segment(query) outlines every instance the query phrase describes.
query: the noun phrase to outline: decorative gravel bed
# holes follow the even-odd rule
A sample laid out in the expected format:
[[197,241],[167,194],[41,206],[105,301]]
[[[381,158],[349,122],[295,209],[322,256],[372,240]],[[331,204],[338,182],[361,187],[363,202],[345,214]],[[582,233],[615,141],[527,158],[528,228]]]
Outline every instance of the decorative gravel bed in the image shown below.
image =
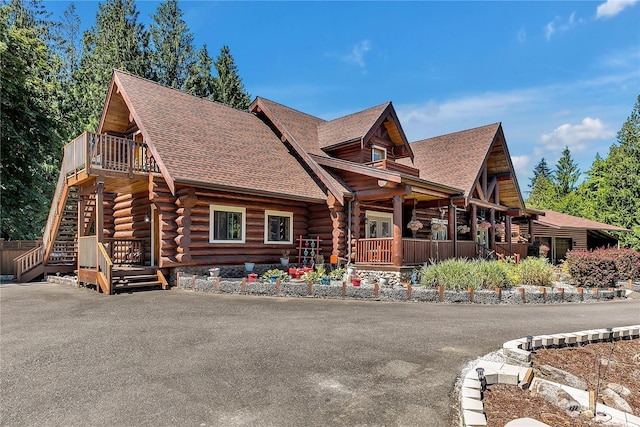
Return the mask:
[[[532,355],[533,367],[538,370],[540,366],[548,365],[570,373],[585,381],[589,390],[600,390],[600,396],[596,403],[602,403],[602,392],[611,382],[627,388],[631,393],[624,398],[631,408],[633,415],[640,416],[640,339],[591,344],[582,347],[568,347],[556,349],[540,349]],[[602,426],[606,416],[591,418],[580,417],[572,418],[563,410],[553,405],[541,397],[531,395],[530,390],[523,390],[516,386],[501,384],[490,385],[484,396],[484,411],[487,417],[487,426],[502,427],[511,420],[526,417],[532,418],[553,426]]]

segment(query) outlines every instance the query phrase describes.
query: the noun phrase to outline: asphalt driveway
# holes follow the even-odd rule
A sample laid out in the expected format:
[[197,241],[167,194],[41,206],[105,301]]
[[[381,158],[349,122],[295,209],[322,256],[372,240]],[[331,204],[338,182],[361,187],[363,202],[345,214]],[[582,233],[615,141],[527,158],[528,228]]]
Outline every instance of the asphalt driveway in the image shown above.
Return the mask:
[[0,424],[10,426],[286,426],[364,425],[449,426],[452,402],[449,397],[457,375],[467,362],[500,347],[504,341],[528,335],[640,324],[640,300],[585,304],[514,306],[453,305],[421,303],[393,303],[201,294],[178,290],[142,292],[107,296],[88,290],[43,283],[0,286]]

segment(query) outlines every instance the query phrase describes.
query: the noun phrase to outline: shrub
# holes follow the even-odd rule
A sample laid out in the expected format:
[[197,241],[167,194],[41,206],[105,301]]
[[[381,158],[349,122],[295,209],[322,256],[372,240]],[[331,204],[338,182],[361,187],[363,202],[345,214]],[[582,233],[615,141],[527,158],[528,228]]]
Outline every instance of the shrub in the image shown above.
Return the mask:
[[286,281],[290,279],[289,275],[284,271],[279,269],[271,269],[267,271],[262,275],[262,279],[265,281],[270,281],[271,276],[272,277],[279,277],[281,281]]
[[475,264],[481,282],[480,286],[485,289],[493,289],[497,287],[506,287],[513,284],[510,277],[510,271],[516,268],[507,262],[497,261],[482,261]]
[[523,260],[520,263],[517,267],[517,274],[520,278],[520,282],[524,285],[545,286],[549,286],[553,285],[553,268],[546,258],[528,257]]
[[339,268],[332,270],[329,275],[332,281],[333,280],[342,280],[345,273],[346,273],[346,269],[344,268]]
[[481,282],[477,275],[477,268],[475,268],[474,263],[467,260],[458,260],[450,259],[436,264],[434,261],[430,261],[423,266],[421,273],[421,284],[428,287],[442,286],[448,290],[465,290],[469,287],[476,289],[480,287]]
[[572,250],[567,253],[566,257],[566,261],[569,265],[569,269],[573,282],[578,285],[588,287],[606,287],[615,286],[619,276],[616,264],[616,260],[610,251],[606,250],[586,251],[588,250]]
[[601,249],[596,252],[605,252],[610,254],[614,259],[618,273],[618,278],[621,280],[630,279],[635,280],[640,278],[640,251],[636,251],[632,249]]

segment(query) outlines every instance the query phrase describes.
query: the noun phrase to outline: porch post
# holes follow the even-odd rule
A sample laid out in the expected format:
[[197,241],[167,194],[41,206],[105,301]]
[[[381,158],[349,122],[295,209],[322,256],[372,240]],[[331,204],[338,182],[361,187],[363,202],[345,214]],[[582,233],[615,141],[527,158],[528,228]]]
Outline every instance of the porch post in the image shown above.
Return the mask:
[[458,258],[457,235],[457,226],[456,221],[457,217],[456,212],[456,207],[451,197],[449,201],[448,214],[448,233],[449,239],[453,240],[454,254],[454,258]]
[[81,237],[84,237],[84,230],[85,232],[84,223],[84,217],[85,201],[84,196],[80,195],[78,199],[77,222],[77,230],[78,236],[77,234],[78,242]]
[[512,237],[512,221],[511,216],[507,215],[505,219],[505,230],[507,242],[509,246],[509,251],[513,254]]
[[477,243],[477,207],[475,204],[471,204],[470,225],[470,231],[471,239],[472,241]]
[[104,199],[104,181],[98,181],[96,193],[96,206],[95,204],[96,214],[95,227],[97,239],[98,243],[103,243],[104,239],[104,209],[103,205]]
[[402,266],[403,259],[402,246],[402,197],[398,195],[393,197],[393,265],[398,267]]
[[489,247],[490,249],[495,251],[495,226],[494,228],[495,222],[495,209],[491,208],[489,211],[489,221],[492,225],[492,226],[489,230]]

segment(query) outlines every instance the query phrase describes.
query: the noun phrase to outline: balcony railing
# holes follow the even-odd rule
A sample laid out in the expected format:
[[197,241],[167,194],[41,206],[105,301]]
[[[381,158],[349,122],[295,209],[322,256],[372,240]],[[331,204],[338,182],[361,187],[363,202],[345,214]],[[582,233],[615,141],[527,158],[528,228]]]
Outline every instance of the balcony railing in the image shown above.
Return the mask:
[[158,167],[148,148],[146,143],[109,135],[85,132],[65,146],[62,170],[66,176],[72,175],[84,170],[90,173],[94,169],[120,172],[132,174],[141,174],[159,172]]

